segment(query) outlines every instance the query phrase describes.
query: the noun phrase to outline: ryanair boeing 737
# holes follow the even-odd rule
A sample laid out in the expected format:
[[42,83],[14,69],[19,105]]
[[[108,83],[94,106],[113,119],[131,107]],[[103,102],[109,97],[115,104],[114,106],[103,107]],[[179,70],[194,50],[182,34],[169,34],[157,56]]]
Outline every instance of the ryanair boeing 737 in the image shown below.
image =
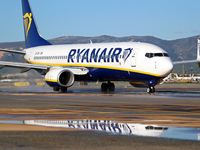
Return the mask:
[[[127,81],[134,86],[147,87],[147,92],[155,92],[154,86],[162,81],[173,69],[173,63],[166,51],[155,45],[147,43],[129,42],[86,44],[53,45],[41,37],[38,31],[30,5],[28,0],[22,0],[23,15],[25,39],[25,45],[26,47],[23,51],[0,49],[2,51],[21,54],[24,55],[24,59],[29,63],[17,63],[2,61],[0,61],[0,68],[9,67],[22,68],[21,72],[25,72],[34,69],[40,73],[40,74],[45,76],[45,81],[49,86],[53,87],[54,91],[59,91],[66,92],[68,88],[72,86],[75,81],[98,81],[102,82],[101,89],[102,92],[114,92],[115,88],[113,81]],[[191,61],[175,62],[174,64],[188,63],[195,62],[199,62],[200,59]],[[199,51],[197,57],[199,58]]]

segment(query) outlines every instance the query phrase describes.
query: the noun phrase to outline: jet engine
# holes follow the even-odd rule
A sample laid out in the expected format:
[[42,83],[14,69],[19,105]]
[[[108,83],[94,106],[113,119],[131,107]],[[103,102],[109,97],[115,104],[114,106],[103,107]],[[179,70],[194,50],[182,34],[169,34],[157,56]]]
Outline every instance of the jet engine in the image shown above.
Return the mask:
[[63,68],[52,68],[45,76],[45,80],[48,85],[52,87],[69,87],[73,85],[74,83],[74,75],[70,70]]

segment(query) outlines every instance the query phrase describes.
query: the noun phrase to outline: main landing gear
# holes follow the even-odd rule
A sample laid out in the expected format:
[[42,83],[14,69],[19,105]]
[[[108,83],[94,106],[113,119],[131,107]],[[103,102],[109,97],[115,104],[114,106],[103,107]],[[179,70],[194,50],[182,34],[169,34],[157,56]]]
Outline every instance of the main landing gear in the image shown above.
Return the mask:
[[53,87],[53,90],[56,91],[60,91],[60,89],[62,93],[66,93],[67,91],[67,87],[59,87],[61,88],[57,87]]
[[155,87],[153,86],[149,86],[147,89],[147,93],[154,93],[155,91]]
[[111,92],[111,93],[115,91],[115,86],[113,82],[112,84],[109,80],[108,83],[102,83],[101,86],[101,92],[106,93],[107,92]]

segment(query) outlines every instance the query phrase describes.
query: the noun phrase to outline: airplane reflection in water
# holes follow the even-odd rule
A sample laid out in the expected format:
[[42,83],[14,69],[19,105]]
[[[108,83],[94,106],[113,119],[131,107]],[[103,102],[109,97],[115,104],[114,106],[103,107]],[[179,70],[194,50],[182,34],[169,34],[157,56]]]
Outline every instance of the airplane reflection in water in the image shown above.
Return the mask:
[[145,124],[129,123],[120,123],[115,121],[107,120],[0,120],[0,124],[21,124],[34,125],[51,127],[64,128],[72,128],[86,130],[102,131],[115,134],[127,135],[142,136],[157,137],[174,139],[189,140],[196,140],[200,141],[200,128],[179,127],[168,126],[149,125]]
[[120,123],[115,121],[107,120],[63,120],[58,120],[60,121],[54,120],[26,120],[25,119],[24,124],[35,125],[52,127],[56,127],[73,128],[78,129],[91,130],[102,131],[116,134],[129,135],[147,136],[151,136],[155,137],[159,136],[168,129],[168,127],[155,125],[148,125],[132,123]]

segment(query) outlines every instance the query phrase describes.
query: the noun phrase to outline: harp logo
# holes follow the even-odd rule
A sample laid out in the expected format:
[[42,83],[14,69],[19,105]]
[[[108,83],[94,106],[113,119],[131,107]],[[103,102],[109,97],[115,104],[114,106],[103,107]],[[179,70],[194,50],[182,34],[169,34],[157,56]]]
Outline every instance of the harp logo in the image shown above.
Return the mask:
[[126,50],[125,48],[123,54],[124,64],[130,55],[131,55],[133,48],[127,48]]
[[31,25],[32,19],[32,13],[27,13],[23,16],[24,20],[24,25],[25,29],[26,37],[27,38],[29,30]]

